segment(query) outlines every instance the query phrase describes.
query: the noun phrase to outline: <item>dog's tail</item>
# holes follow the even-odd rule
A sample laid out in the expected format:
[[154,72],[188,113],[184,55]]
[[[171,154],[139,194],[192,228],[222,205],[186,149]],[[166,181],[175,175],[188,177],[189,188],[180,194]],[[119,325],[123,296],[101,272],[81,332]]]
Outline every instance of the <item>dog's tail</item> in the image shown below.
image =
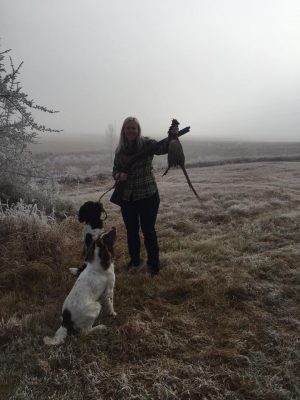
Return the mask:
[[64,342],[65,338],[67,337],[68,331],[69,329],[73,329],[73,324],[71,316],[71,312],[67,309],[64,309],[64,310],[62,314],[62,324],[58,330],[56,332],[53,338],[48,337],[44,337],[43,340],[46,345],[53,346],[58,345]]
[[43,338],[44,343],[49,346],[53,346],[58,345],[64,342],[64,341],[67,336],[67,334],[68,332],[66,327],[61,326],[56,332],[53,338],[51,338],[47,336]]

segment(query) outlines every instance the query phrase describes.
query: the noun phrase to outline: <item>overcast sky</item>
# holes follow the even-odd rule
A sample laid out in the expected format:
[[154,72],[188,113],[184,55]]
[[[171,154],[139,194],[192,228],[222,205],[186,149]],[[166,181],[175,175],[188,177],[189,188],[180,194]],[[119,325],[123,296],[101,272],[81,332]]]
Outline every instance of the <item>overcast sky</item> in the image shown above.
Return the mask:
[[26,92],[38,103],[60,111],[58,115],[39,114],[39,122],[46,122],[49,126],[65,130],[63,135],[102,134],[110,123],[114,124],[118,135],[123,118],[134,115],[140,120],[145,135],[164,137],[172,118],[178,118],[182,127],[191,125],[190,138],[216,139],[300,141],[300,0],[6,0],[0,0],[0,33],[2,50],[10,49],[15,65],[24,60],[20,79]]

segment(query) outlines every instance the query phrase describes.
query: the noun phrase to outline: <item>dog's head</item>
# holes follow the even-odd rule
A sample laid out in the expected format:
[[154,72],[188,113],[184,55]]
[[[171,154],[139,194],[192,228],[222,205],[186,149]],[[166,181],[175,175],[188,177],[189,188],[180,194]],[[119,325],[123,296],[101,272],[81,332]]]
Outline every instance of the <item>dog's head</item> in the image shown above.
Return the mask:
[[87,261],[92,262],[94,259],[96,253],[99,256],[103,269],[108,269],[111,264],[114,253],[114,246],[116,239],[116,228],[112,227],[110,231],[100,235],[92,244],[89,249],[87,256]]
[[[105,220],[107,215],[106,212],[103,207],[102,203],[99,202],[87,201],[80,208],[78,214],[78,218],[79,222],[89,224],[89,225],[101,228],[103,227],[103,220]],[[102,213],[104,214],[104,218],[102,220],[101,217]]]

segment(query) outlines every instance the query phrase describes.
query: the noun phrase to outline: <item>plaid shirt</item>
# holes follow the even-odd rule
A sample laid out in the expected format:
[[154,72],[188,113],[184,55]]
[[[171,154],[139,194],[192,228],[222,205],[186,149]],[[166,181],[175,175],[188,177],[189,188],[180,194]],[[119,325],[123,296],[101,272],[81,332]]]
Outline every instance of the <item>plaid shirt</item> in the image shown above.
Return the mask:
[[[125,150],[115,154],[113,172],[113,176],[116,180],[118,172],[127,172],[128,178],[125,184],[123,195],[123,200],[130,201],[130,200],[135,201],[149,197],[157,191],[157,187],[153,171],[152,162],[154,155],[150,155],[134,163],[128,171],[125,170],[126,162],[130,161],[130,156]],[[167,153],[167,140],[154,152],[158,155]],[[148,138],[144,138],[144,142],[141,151],[157,142],[157,141]]]

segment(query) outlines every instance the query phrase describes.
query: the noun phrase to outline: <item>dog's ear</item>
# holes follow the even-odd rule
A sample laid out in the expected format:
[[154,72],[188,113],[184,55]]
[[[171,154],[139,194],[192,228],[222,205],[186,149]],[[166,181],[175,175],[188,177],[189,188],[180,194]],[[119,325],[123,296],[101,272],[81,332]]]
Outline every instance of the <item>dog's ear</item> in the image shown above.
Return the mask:
[[104,212],[105,211],[102,203],[100,201],[96,204],[98,204],[101,212]]
[[93,205],[93,215],[94,219],[100,219],[101,214],[102,210],[102,205],[98,202],[94,202]]
[[87,233],[85,236],[84,243],[87,249],[88,248],[89,248],[93,241],[93,237],[91,233]]
[[84,222],[84,213],[85,215],[84,209],[84,205],[80,207],[78,214],[78,219],[80,223]]
[[[99,218],[103,221],[107,218],[107,214],[104,208],[102,203],[101,202],[97,202],[99,203],[96,203],[98,208],[99,214]],[[101,218],[101,214],[103,213],[104,214],[104,218]]]
[[109,248],[110,252],[116,240],[116,229],[117,228],[113,227],[112,228],[108,233],[103,236],[103,243]]
[[80,208],[78,214],[78,219],[80,223],[81,221],[81,223],[86,221],[87,217],[87,212],[89,207],[88,202],[85,202]]
[[93,241],[89,247],[87,251],[86,259],[88,262],[92,262],[94,259],[94,255],[95,247],[96,243]]

